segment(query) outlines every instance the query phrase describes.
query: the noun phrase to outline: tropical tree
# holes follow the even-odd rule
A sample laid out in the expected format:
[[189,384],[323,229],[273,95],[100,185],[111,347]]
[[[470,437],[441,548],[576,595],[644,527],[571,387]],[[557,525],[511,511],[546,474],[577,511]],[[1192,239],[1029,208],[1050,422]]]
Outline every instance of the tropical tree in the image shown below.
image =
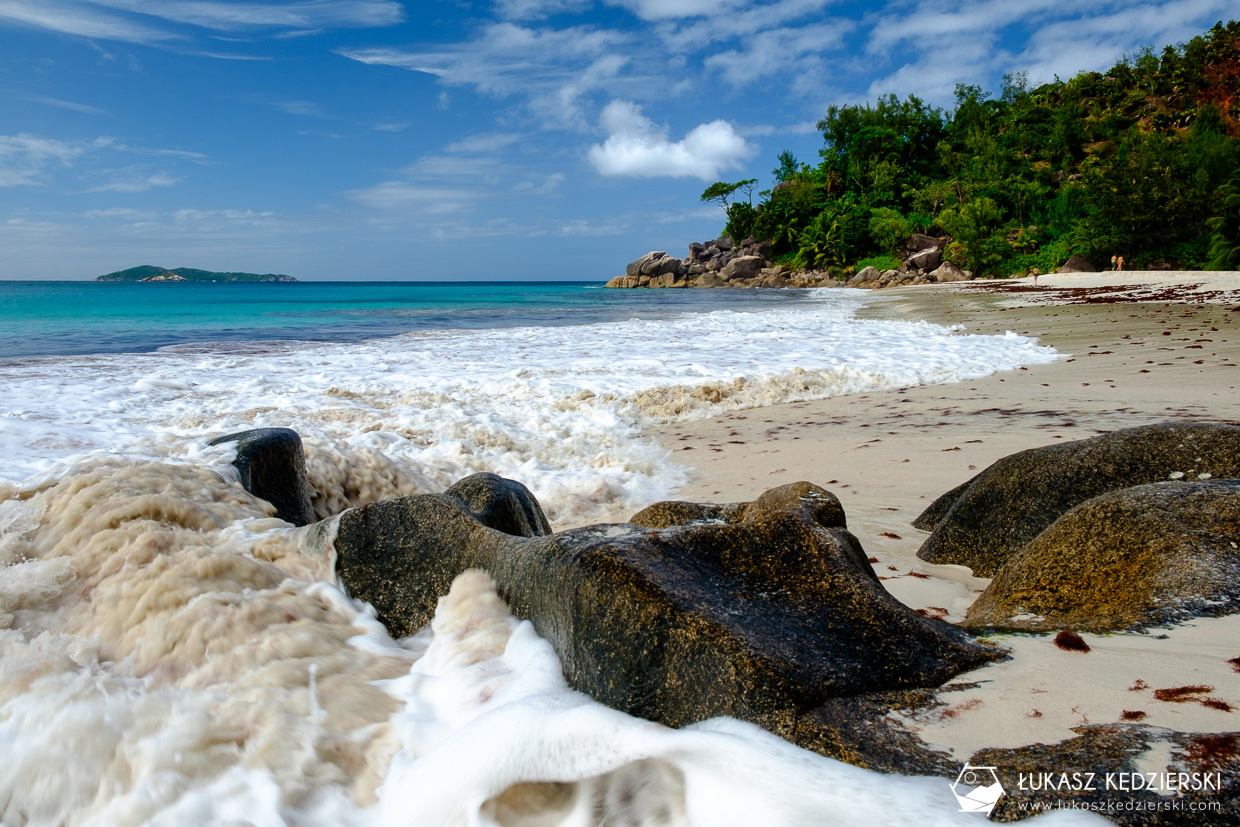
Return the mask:
[[1207,221],[1207,225],[1212,232],[1209,252],[1212,270],[1240,270],[1240,174],[1236,174],[1228,184],[1221,188],[1221,213]]

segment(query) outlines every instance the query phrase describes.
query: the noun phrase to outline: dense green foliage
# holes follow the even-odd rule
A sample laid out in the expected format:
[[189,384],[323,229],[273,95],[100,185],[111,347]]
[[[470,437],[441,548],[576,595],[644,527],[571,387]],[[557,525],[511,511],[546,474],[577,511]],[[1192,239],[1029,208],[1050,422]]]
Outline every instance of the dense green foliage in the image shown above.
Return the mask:
[[281,274],[259,274],[239,272],[215,272],[183,267],[170,269],[149,265],[143,265],[99,276],[95,281],[121,281],[134,282],[161,276],[178,275],[187,282],[294,282],[295,278]]
[[[928,105],[914,96],[881,98],[872,104],[830,107],[818,126],[825,140],[817,167],[799,163],[790,151],[781,152],[773,174],[776,184],[756,208],[745,202],[723,203],[729,220],[724,232],[737,240],[750,235],[773,242],[773,254],[789,264],[822,268],[854,266],[863,259],[891,257],[908,234],[919,232],[951,238],[944,257],[977,274],[1006,275],[1038,267],[1045,273],[1077,253],[1102,266],[1117,254],[1136,267],[1240,268],[1240,180],[1227,184],[1240,165],[1240,22],[1220,24],[1184,45],[1125,58],[1105,73],[1090,72],[1030,89],[1023,75],[1007,75],[997,99],[976,86],[958,85],[951,113]],[[746,183],[715,185],[702,196],[732,194]]]

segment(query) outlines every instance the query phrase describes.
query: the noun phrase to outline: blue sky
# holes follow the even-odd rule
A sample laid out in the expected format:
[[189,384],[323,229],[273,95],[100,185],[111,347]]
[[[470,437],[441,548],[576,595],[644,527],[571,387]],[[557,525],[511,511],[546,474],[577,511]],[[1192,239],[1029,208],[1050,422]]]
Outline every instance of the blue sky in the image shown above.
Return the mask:
[[697,199],[709,182],[756,176],[766,189],[777,153],[786,148],[812,163],[822,140],[813,126],[830,104],[861,102],[892,91],[948,106],[958,81],[996,90],[1004,72],[1027,71],[1034,82],[1107,67],[1127,52],[1182,42],[1235,14],[1234,0],[1167,0],[1163,2],[1024,0],[837,2],[826,0],[560,0],[223,2],[219,0],[0,0],[0,279],[79,279],[140,264],[286,273],[305,279],[606,279],[650,248],[675,252],[721,231],[722,213]]

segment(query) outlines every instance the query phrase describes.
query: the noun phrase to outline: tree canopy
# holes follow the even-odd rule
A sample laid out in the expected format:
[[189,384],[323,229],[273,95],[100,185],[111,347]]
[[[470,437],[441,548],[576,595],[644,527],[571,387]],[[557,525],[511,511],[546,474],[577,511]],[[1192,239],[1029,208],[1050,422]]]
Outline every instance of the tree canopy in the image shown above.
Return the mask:
[[818,125],[824,140],[817,166],[802,164],[787,150],[778,155],[773,187],[758,205],[727,200],[754,180],[711,185],[701,199],[718,201],[728,215],[727,233],[768,239],[780,260],[806,266],[854,266],[868,259],[890,259],[905,236],[918,231],[951,238],[945,257],[980,274],[1007,275],[1036,267],[1051,271],[1076,254],[1100,264],[1117,254],[1140,267],[1239,267],[1240,241],[1237,183],[1228,183],[1240,165],[1240,23],[1231,21],[1157,55],[1148,49],[1125,58],[1105,72],[1088,72],[1031,88],[1024,73],[1005,75],[998,98],[977,86],[958,85],[952,111],[938,109],[911,95],[903,100],[892,94],[870,103],[830,107]]

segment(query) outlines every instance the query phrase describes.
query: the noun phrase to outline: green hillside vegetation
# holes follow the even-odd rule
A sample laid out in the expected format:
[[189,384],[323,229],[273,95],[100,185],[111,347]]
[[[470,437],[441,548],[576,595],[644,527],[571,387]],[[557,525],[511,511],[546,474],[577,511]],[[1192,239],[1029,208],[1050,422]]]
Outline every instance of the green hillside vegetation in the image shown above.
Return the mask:
[[1240,266],[1240,25],[1232,21],[1158,55],[1148,50],[1122,60],[1105,73],[1092,72],[1030,88],[1023,74],[1007,75],[997,98],[976,86],[958,85],[951,113],[928,105],[912,95],[903,101],[892,95],[869,104],[829,108],[818,126],[825,140],[817,166],[802,164],[787,150],[779,155],[772,190],[761,193],[761,203],[725,199],[752,182],[714,184],[702,200],[723,200],[728,220],[724,232],[738,241],[749,236],[773,242],[772,253],[779,261],[801,267],[849,269],[869,263],[897,267],[898,244],[913,232],[952,238],[944,257],[979,275],[1006,276],[1037,268],[1052,272],[1076,253],[1103,267],[1116,254],[1138,268],[1235,269]]
[[128,282],[148,280],[164,277],[179,276],[181,280],[192,282],[296,282],[296,278],[281,274],[261,274],[238,272],[215,272],[183,267],[170,269],[149,265],[143,265],[99,276],[94,280],[99,281],[124,281]]

